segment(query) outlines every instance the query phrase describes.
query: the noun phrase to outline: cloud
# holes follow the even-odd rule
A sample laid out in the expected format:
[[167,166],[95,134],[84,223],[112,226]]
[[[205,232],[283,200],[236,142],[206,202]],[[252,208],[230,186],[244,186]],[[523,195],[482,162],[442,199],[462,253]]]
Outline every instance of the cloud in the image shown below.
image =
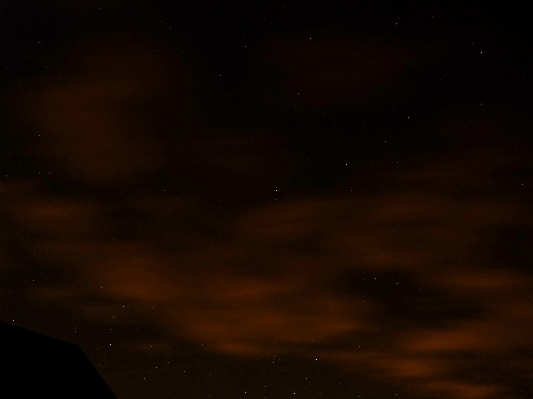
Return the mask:
[[[498,246],[497,237],[485,234],[487,230],[525,225],[531,220],[528,205],[516,197],[495,190],[497,172],[515,161],[497,150],[483,151],[473,150],[394,172],[395,189],[356,197],[304,197],[272,205],[258,206],[216,221],[204,218],[202,207],[189,196],[146,194],[115,205],[132,210],[131,229],[146,232],[129,239],[113,239],[113,221],[104,222],[108,206],[96,200],[54,196],[31,184],[10,186],[2,191],[3,212],[15,221],[13,226],[26,226],[32,238],[25,241],[27,250],[77,273],[69,285],[29,290],[35,300],[56,303],[71,301],[92,320],[152,319],[172,336],[200,344],[210,352],[241,357],[266,357],[274,355],[292,355],[329,361],[349,372],[390,383],[417,396],[468,398],[504,397],[510,383],[503,380],[496,370],[490,373],[490,382],[480,382],[482,367],[525,348],[530,348],[533,304],[527,293],[532,274],[505,264],[487,265],[479,253],[484,247]],[[188,228],[197,221],[216,223],[221,235]],[[103,299],[102,305],[89,305],[82,300],[89,294]],[[463,196],[462,187],[476,187],[476,195]],[[145,341],[131,345],[139,350],[150,347]],[[527,375],[517,364],[516,379]],[[157,237],[165,239],[166,245],[158,245]]]
[[146,134],[157,126],[157,121],[147,122],[143,116],[162,98],[172,102],[173,112],[177,111],[185,117],[189,92],[186,86],[189,79],[183,61],[174,59],[164,47],[124,33],[110,36],[101,35],[81,43],[77,43],[68,51],[61,69],[55,69],[46,75],[32,88],[21,94],[33,130],[39,133],[37,155],[48,162],[59,167],[65,175],[94,184],[105,184],[129,181],[147,171],[153,171],[162,165],[162,146],[154,137]]
[[50,90],[42,97],[43,128],[51,139],[42,148],[43,152],[61,166],[80,178],[97,181],[127,177],[131,172],[155,162],[146,152],[143,144],[127,134],[128,129],[131,128],[118,111],[120,101],[124,101],[135,93],[138,85],[134,82],[108,82],[97,81]]

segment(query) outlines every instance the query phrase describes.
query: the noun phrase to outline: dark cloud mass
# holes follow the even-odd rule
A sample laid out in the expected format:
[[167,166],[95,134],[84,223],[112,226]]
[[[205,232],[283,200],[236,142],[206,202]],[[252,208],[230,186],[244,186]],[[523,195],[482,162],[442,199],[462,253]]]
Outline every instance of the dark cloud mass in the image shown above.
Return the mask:
[[[167,397],[369,397],[510,399],[527,397],[531,393],[533,325],[533,232],[530,121],[524,109],[529,102],[509,72],[521,66],[519,56],[485,32],[482,23],[492,18],[511,18],[512,11],[493,17],[488,10],[472,20],[451,12],[460,6],[389,5],[369,8],[341,5],[315,10],[306,5],[277,6],[260,11],[246,7],[231,11],[199,5],[178,7],[161,2],[143,6],[85,1],[68,6],[49,1],[42,10],[48,21],[16,6],[4,18],[31,24],[27,40],[16,28],[10,35],[21,44],[7,50],[3,126],[6,144],[2,150],[0,192],[0,319],[81,345],[120,399]],[[508,54],[510,67],[495,60],[503,54]]]

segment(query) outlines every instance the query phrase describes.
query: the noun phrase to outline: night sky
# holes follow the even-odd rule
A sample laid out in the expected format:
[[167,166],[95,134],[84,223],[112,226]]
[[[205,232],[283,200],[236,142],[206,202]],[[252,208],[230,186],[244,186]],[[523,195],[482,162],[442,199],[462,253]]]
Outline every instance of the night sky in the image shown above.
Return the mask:
[[519,2],[399,1],[277,1],[4,0],[0,6],[0,320],[80,345],[119,399],[169,398],[198,399],[382,399],[389,398],[513,399],[533,397],[533,34],[531,6]]

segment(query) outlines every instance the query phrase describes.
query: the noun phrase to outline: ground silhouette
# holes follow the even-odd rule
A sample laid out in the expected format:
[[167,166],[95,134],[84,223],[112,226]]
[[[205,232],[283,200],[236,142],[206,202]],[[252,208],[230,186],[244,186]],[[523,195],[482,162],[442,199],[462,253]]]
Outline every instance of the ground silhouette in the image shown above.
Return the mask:
[[0,321],[0,397],[4,399],[33,398],[81,398],[116,399],[116,397],[99,374],[81,348],[77,345],[56,339]]

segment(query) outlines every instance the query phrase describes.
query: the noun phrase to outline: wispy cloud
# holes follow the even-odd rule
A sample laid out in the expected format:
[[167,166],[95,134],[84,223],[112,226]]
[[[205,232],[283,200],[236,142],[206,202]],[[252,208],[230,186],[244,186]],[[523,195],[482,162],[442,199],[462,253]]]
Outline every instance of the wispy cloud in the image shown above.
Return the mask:
[[[527,293],[532,279],[526,271],[504,264],[491,266],[475,254],[481,247],[499,244],[487,241],[486,230],[519,225],[529,226],[527,206],[516,198],[492,193],[491,173],[510,161],[496,150],[459,153],[412,170],[399,170],[396,174],[399,190],[352,198],[330,197],[303,198],[254,208],[225,220],[221,237],[180,228],[184,214],[193,219],[203,212],[187,198],[152,195],[124,200],[123,206],[145,213],[142,221],[147,237],[158,237],[157,230],[165,233],[167,242],[176,242],[176,249],[157,247],[152,239],[107,240],[109,224],[105,220],[106,205],[94,200],[61,198],[42,192],[37,185],[3,186],[3,210],[19,226],[25,226],[34,238],[26,241],[26,250],[76,272],[79,280],[60,286],[28,292],[37,300],[55,302],[73,300],[89,318],[105,319],[117,314],[150,317],[175,336],[203,344],[208,351],[235,356],[295,355],[328,360],[349,371],[364,374],[373,369],[371,378],[384,379],[416,394],[463,398],[505,397],[507,386],[492,373],[488,381],[480,381],[478,366],[530,346],[533,304]],[[470,180],[484,182],[477,197],[464,199],[458,189]],[[88,306],[80,300],[88,294],[106,298],[110,305]],[[463,159],[469,158],[470,170],[463,171],[460,166]],[[121,310],[119,303],[128,303],[128,310]]]

